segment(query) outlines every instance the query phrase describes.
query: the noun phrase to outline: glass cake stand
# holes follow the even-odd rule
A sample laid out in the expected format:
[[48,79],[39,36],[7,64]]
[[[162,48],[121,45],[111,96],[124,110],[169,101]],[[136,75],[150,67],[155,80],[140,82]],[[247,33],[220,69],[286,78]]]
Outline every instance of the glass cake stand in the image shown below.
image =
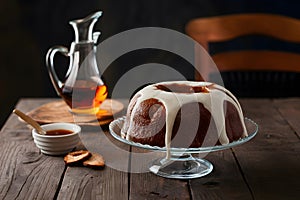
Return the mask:
[[[160,176],[167,178],[182,179],[189,179],[202,177],[212,172],[213,168],[213,164],[205,159],[193,157],[192,154],[202,154],[217,151],[228,149],[247,142],[253,138],[257,134],[258,130],[258,126],[255,122],[248,118],[245,118],[245,122],[246,128],[248,132],[248,136],[246,137],[230,143],[226,145],[220,145],[208,147],[190,148],[170,148],[170,153],[171,155],[169,159],[165,158],[165,157],[154,160],[150,164],[149,170],[153,173]],[[121,117],[111,122],[109,126],[109,130],[112,136],[116,139],[124,143],[128,144],[132,146],[154,151],[166,152],[167,151],[165,147],[152,146],[145,144],[138,143],[121,138],[121,129],[124,123],[125,117]]]

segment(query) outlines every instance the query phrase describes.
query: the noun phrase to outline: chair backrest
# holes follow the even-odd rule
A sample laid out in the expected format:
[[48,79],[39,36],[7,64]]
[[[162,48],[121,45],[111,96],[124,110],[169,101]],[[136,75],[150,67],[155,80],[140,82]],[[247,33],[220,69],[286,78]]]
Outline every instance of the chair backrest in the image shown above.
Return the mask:
[[[228,15],[194,19],[188,22],[186,26],[186,34],[190,36],[199,43],[210,53],[209,48],[209,43],[220,42],[224,42],[232,40],[242,36],[257,35],[267,36],[279,40],[292,43],[300,43],[300,20],[294,18],[272,14],[256,14],[234,14]],[[300,72],[300,54],[286,51],[262,50],[240,50],[236,51],[232,51],[217,53],[211,56],[221,73],[231,71],[270,71],[298,73]],[[205,81],[211,73],[208,68],[202,77],[196,74],[195,80],[200,80],[205,77]],[[297,79],[300,77],[297,74]]]

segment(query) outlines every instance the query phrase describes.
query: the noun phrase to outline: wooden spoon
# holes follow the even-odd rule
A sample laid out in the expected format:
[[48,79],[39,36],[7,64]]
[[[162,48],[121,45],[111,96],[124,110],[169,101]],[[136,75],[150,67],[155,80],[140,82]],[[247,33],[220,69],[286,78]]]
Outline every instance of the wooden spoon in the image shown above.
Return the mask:
[[46,133],[46,132],[37,122],[27,115],[19,110],[15,109],[14,108],[13,113],[14,113],[24,120],[26,122],[32,126],[32,127],[36,129],[39,134],[45,135]]

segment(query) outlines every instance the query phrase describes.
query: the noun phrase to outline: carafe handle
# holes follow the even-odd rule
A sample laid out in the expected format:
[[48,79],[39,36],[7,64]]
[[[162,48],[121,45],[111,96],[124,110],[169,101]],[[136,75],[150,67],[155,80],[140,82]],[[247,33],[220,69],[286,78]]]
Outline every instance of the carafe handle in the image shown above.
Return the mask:
[[54,57],[57,52],[58,52],[67,57],[69,57],[69,53],[68,48],[67,48],[63,46],[55,46],[51,48],[50,48],[47,53],[46,58],[46,64],[51,80],[58,95],[60,96],[60,92],[62,87],[63,87],[63,83],[61,81],[58,77],[54,67]]

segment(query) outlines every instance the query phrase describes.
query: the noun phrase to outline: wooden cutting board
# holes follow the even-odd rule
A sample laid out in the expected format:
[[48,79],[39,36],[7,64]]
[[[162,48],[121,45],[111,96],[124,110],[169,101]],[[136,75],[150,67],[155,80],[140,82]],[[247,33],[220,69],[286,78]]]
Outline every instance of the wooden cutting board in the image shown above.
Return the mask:
[[110,123],[118,113],[119,113],[123,110],[124,106],[121,102],[116,100],[111,99],[107,99],[100,105],[100,110],[97,114],[91,115],[75,115],[70,112],[68,107],[66,103],[62,100],[54,101],[43,105],[34,109],[27,113],[31,117],[39,123],[44,124],[58,122],[65,122],[76,123],[82,125],[93,125],[91,126],[104,125]]

